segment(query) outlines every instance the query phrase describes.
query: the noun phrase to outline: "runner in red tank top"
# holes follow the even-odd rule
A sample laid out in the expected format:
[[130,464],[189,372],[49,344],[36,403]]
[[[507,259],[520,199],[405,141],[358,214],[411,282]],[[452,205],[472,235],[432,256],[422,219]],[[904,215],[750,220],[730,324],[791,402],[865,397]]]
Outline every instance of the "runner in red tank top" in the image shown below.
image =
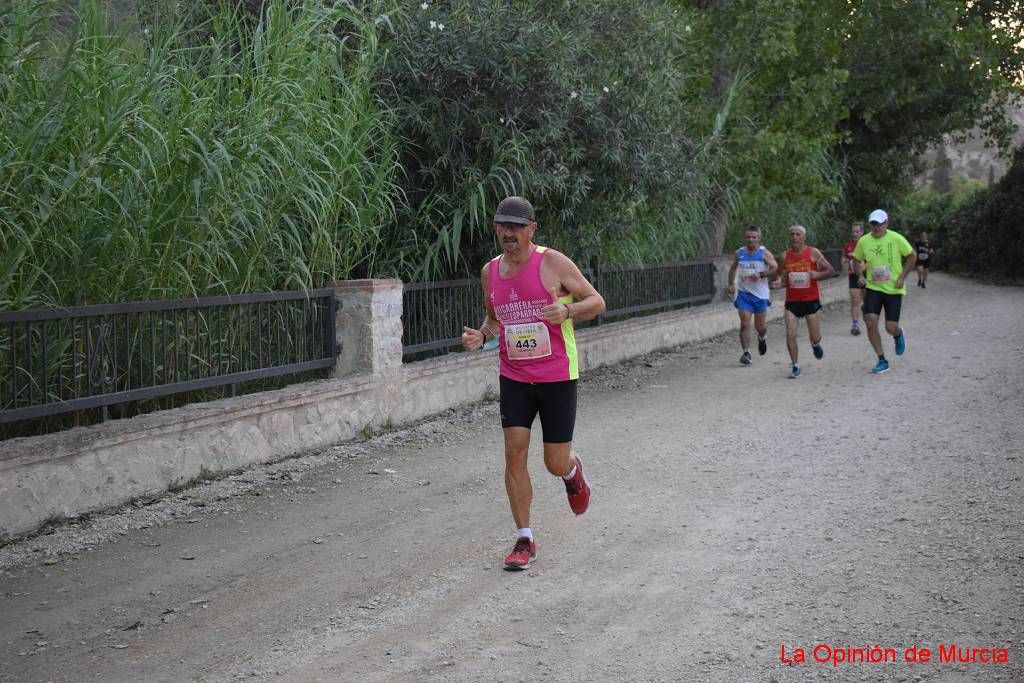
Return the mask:
[[859,262],[853,257],[853,253],[859,240],[863,235],[863,223],[856,222],[851,225],[851,238],[844,246],[842,261],[847,270],[850,305],[851,326],[850,333],[855,336],[860,334],[860,318],[864,292],[864,286],[859,283]]
[[821,308],[818,280],[830,277],[836,272],[818,249],[806,245],[806,229],[800,225],[794,225],[789,228],[790,246],[780,263],[779,273],[786,288],[785,318],[787,345],[792,362],[789,378],[798,378],[801,373],[798,357],[797,338],[798,318],[805,318],[814,356],[820,360],[824,354],[821,344],[820,320],[818,313]]

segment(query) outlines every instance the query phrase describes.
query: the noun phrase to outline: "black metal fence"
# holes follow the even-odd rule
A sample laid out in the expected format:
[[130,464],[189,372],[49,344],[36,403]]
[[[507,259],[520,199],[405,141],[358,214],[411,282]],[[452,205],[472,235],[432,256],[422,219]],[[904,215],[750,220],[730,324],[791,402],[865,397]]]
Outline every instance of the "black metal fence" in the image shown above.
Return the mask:
[[179,393],[228,386],[233,388],[243,382],[332,367],[336,358],[334,289],[269,293],[184,300],[142,302],[0,313],[0,423],[44,417],[101,407],[105,419],[107,406]]
[[708,303],[714,298],[714,264],[710,261],[689,261],[662,264],[611,268],[605,269],[595,266],[587,270],[588,277],[605,299],[607,310],[595,323],[634,315]]
[[[639,314],[650,313],[711,302],[714,294],[714,267],[711,261],[693,261],[640,266],[602,268],[596,262],[582,271],[606,299],[607,313],[592,321],[578,323],[579,327],[599,325],[603,321]],[[406,362],[453,350],[461,346],[462,325],[477,326],[484,316],[483,297],[479,278],[406,284],[403,293],[403,355]]]
[[835,277],[845,275],[842,266],[841,259],[842,261],[843,250],[839,248],[832,249],[821,249],[822,254],[834,268],[836,273]]
[[403,290],[403,356],[407,360],[436,353],[461,344],[462,325],[477,326],[482,321],[484,308],[480,278],[469,278],[457,280],[405,284]]
[[[337,356],[334,324],[336,304],[332,288],[304,292],[284,292],[0,313],[0,424],[98,408],[105,420],[108,406],[221,387],[233,389],[243,383],[331,368]],[[606,314],[579,327],[599,325],[604,321],[707,303],[714,297],[714,264],[708,260],[650,265],[606,268],[594,263],[583,271],[607,301]],[[403,294],[403,354],[406,361],[453,350],[461,344],[462,325],[478,325],[485,309],[478,277],[451,281],[406,284]],[[840,271],[841,249],[828,249],[822,253]]]

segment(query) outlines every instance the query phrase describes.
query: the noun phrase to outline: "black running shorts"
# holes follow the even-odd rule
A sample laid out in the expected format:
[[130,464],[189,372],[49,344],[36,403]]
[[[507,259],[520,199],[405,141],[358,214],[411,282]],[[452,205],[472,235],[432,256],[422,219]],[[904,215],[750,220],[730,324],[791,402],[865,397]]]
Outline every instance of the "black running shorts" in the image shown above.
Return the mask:
[[514,427],[531,428],[535,417],[540,414],[544,443],[564,443],[572,441],[577,407],[577,380],[542,383],[528,383],[520,382],[500,376],[500,401],[501,423],[503,428]]
[[898,322],[900,318],[902,300],[904,296],[897,294],[890,294],[869,288],[865,292],[862,308],[864,315],[879,315],[884,308],[885,312],[885,320],[891,322]]
[[798,318],[802,318],[820,311],[822,307],[819,300],[813,301],[797,301],[793,302],[787,301],[785,304],[785,310],[791,312]]
[[848,277],[849,286],[848,284],[849,289],[865,289],[865,285],[858,284],[860,276],[853,274],[849,274]]

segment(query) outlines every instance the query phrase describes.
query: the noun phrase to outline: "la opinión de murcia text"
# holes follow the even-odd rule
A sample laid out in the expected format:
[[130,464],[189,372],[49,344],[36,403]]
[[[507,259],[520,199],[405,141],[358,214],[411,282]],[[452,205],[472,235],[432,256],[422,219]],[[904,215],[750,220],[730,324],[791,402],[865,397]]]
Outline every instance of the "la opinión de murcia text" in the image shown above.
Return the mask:
[[1009,648],[997,645],[983,647],[967,646],[956,644],[939,644],[937,649],[918,645],[898,648],[889,646],[873,645],[860,647],[848,646],[832,646],[821,642],[809,648],[780,645],[780,663],[796,665],[812,662],[836,667],[852,664],[893,664],[902,662],[912,664],[1009,664]]

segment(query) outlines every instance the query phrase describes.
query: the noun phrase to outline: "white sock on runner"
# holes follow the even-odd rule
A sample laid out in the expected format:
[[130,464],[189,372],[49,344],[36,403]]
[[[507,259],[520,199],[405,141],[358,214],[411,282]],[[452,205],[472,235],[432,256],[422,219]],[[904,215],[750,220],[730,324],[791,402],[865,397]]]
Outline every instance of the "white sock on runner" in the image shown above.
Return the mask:
[[575,463],[572,468],[568,474],[561,477],[565,480],[571,480],[575,474],[577,469],[577,467]]
[[517,534],[517,538],[526,537],[533,541],[534,539],[533,534],[531,528],[519,528]]

